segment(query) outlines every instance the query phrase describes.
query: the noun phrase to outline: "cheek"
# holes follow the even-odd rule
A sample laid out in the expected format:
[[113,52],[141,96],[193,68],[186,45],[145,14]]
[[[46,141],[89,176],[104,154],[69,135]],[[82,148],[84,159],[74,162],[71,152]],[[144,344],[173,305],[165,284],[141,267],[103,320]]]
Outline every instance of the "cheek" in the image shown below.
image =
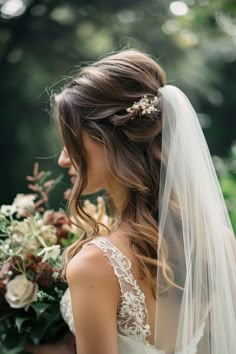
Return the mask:
[[100,147],[101,148],[94,149],[90,151],[89,150],[87,162],[88,162],[88,188],[92,189],[96,189],[96,190],[105,188],[107,171],[106,166],[105,154],[104,149]]

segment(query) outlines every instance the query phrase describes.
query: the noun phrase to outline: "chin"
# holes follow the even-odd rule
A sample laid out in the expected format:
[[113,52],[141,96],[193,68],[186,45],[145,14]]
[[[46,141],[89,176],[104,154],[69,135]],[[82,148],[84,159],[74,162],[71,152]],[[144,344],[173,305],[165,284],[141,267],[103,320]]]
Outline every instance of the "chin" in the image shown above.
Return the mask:
[[82,196],[92,194],[94,194],[98,192],[104,188],[102,187],[92,188],[88,188],[86,187],[82,192]]

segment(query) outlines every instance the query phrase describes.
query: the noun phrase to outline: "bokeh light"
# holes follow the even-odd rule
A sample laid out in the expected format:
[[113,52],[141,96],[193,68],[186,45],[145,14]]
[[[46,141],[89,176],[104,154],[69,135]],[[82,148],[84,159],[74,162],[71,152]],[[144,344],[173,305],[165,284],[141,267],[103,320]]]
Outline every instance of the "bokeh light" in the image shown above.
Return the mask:
[[9,18],[18,16],[22,15],[25,11],[26,10],[26,6],[22,0],[9,0],[5,2],[1,8],[1,16],[5,18]]
[[188,9],[189,9],[187,4],[181,1],[173,1],[175,2],[171,2],[170,7],[171,12],[176,16],[183,16],[187,14],[188,13]]

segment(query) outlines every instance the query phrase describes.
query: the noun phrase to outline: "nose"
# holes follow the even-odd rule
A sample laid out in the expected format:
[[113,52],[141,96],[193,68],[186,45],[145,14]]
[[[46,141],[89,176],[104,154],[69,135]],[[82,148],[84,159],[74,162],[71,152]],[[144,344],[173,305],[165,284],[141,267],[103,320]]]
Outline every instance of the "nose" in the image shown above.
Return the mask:
[[65,148],[65,146],[62,150],[58,159],[58,165],[61,167],[66,168],[70,168],[72,164],[68,154]]

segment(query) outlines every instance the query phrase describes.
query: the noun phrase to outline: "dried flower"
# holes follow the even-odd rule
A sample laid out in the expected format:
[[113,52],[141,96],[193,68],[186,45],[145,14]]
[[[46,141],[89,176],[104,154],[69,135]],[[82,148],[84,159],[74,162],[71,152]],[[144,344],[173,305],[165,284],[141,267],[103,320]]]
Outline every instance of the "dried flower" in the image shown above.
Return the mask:
[[[99,196],[97,199],[97,205],[92,204],[89,200],[85,200],[83,208],[85,212],[93,217],[97,222],[106,225],[109,229],[113,224],[114,220],[107,215],[106,214],[106,210],[105,201],[103,197]],[[108,234],[107,233],[107,229],[105,228],[101,225],[99,225],[99,234],[104,235]],[[82,221],[81,224],[88,229],[89,226],[85,223],[87,222]]]
[[[130,107],[125,110],[130,113],[134,113],[132,112],[138,113],[142,115],[151,114],[154,112],[160,111],[154,106],[156,106],[159,100],[157,96],[153,96],[155,97],[153,99],[149,99],[145,94],[139,101],[134,103],[131,107]],[[134,119],[134,117],[130,118],[133,119]]]

